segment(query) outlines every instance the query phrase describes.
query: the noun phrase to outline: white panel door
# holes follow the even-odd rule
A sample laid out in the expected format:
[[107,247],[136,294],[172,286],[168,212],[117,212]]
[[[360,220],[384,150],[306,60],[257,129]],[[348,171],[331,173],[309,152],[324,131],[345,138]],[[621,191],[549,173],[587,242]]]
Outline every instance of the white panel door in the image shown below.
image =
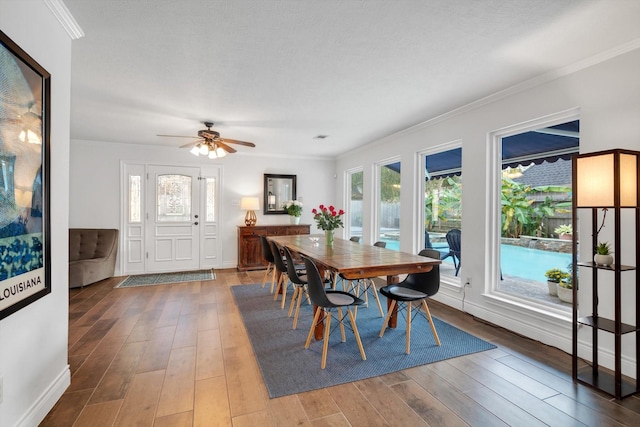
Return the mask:
[[163,166],[149,166],[147,180],[147,245],[147,272],[183,271],[196,270],[200,268],[200,222],[199,207],[200,193],[199,168]]

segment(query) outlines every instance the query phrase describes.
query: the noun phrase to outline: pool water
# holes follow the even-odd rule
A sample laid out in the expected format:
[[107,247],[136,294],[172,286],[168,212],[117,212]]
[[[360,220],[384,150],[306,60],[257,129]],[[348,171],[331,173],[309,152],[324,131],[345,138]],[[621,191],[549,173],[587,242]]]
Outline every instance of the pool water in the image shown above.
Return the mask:
[[568,271],[568,266],[572,261],[572,255],[568,253],[564,253],[534,249],[511,245],[503,245],[501,247],[501,264],[503,275],[519,277],[541,282],[546,282],[545,272],[552,268],[557,268]]
[[[547,282],[544,273],[551,268],[558,268],[568,271],[568,266],[572,261],[572,254],[534,249],[512,245],[501,244],[501,266],[502,274],[506,276],[518,277],[539,282]],[[387,249],[399,250],[399,240],[384,240],[387,244]],[[442,262],[454,264],[450,257]],[[447,248],[439,248],[435,248],[446,253]]]

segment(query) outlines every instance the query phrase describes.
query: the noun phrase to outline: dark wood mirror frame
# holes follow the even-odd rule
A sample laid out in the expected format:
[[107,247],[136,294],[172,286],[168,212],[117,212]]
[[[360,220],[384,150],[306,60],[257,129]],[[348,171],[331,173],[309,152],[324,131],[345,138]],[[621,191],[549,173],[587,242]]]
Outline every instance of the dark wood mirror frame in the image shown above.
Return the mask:
[[290,200],[296,200],[297,197],[296,186],[297,175],[269,174],[264,174],[264,184],[263,207],[263,211],[265,215],[280,214],[287,214],[287,211],[281,207],[283,202]]

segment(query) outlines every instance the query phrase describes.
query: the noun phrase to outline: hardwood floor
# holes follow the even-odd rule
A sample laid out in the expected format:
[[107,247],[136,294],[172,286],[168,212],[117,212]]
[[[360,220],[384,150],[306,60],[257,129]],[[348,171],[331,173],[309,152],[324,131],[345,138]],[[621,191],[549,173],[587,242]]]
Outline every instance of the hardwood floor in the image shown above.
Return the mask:
[[558,350],[475,320],[468,315],[435,302],[429,302],[432,314],[497,345],[497,349],[414,368],[380,377],[275,399],[269,399],[249,341],[230,289],[231,285],[261,283],[262,271],[239,273],[234,270],[216,271],[218,280],[122,289],[112,289],[121,279],[112,278],[87,287],[70,291],[69,361],[72,375],[70,387],[41,424],[45,426],[207,426],[385,426],[531,426],[546,425],[637,426],[640,422],[640,398],[633,396],[619,402],[594,390],[573,384],[570,374],[570,356]]

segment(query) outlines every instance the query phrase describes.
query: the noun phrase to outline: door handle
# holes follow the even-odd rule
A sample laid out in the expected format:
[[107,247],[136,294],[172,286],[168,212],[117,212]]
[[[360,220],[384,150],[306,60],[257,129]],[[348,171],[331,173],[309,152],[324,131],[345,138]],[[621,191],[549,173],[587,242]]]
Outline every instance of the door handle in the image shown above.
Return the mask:
[[194,225],[198,225],[199,224],[196,220],[196,222],[194,222]]

